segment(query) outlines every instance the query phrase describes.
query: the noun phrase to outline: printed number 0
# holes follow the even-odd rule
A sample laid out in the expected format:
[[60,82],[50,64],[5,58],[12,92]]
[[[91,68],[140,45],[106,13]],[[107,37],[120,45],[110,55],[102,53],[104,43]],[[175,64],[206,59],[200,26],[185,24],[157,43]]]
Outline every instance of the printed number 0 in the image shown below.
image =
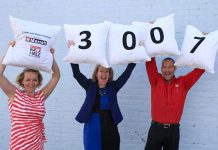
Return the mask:
[[[151,39],[154,43],[158,44],[162,42],[163,42],[164,38],[164,34],[162,29],[159,27],[154,27],[156,28],[152,28],[150,32]],[[158,30],[160,35],[160,39],[158,40],[156,39],[154,34],[155,30]]]
[[79,45],[79,48],[82,49],[88,49],[91,45],[91,41],[88,39],[92,36],[91,35],[90,31],[84,31],[80,32],[80,37],[83,33],[84,34],[87,36],[83,39],[81,39],[81,42],[86,42],[86,45],[84,46]]
[[[128,31],[124,33],[123,36],[123,47],[127,50],[131,50],[135,48],[136,44],[136,37],[134,33],[130,31]],[[131,35],[132,39],[132,45],[130,46],[127,45],[127,36],[130,35]]]
[[205,39],[205,37],[194,37],[194,39],[198,39],[199,40],[196,44],[192,49],[190,52],[190,53],[194,53],[195,51],[199,46]]

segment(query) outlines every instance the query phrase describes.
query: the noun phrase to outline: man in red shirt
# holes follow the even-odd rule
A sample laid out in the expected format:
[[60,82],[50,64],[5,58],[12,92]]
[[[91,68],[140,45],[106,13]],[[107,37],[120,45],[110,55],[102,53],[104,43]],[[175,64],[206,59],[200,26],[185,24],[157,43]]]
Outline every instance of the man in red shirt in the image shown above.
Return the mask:
[[162,74],[158,73],[158,70],[156,64],[155,58],[152,58],[150,62],[146,62],[146,66],[147,72],[151,87],[151,108],[152,120],[147,139],[147,144],[146,142],[145,150],[163,150],[178,150],[179,146],[180,131],[179,130],[179,124],[183,111],[185,99],[188,91],[192,87],[205,71],[205,70],[196,68],[192,71],[186,75],[176,78],[174,74],[177,68],[174,65],[175,61],[171,58],[167,56],[162,62],[161,70]]

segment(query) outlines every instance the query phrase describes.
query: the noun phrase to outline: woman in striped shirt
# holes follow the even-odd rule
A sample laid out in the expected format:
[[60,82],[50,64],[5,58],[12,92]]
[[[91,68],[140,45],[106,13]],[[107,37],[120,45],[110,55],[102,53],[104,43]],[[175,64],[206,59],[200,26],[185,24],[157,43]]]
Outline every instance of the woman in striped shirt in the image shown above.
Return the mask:
[[[49,82],[40,90],[36,90],[41,84],[43,79],[42,76],[38,70],[28,69],[24,69],[23,72],[18,75],[17,80],[17,84],[22,88],[18,88],[9,81],[3,74],[5,70],[6,66],[0,63],[0,86],[4,92],[8,97],[10,115],[11,119],[11,129],[10,146],[10,150],[43,150],[44,142],[46,141],[45,136],[44,130],[43,118],[45,114],[45,109],[44,102],[54,89],[58,82],[60,77],[60,72],[58,66],[53,56],[54,62],[53,60],[52,71],[53,71],[52,76]],[[52,47],[51,52],[54,57],[54,50]],[[12,42],[11,45],[14,46],[16,42]]]

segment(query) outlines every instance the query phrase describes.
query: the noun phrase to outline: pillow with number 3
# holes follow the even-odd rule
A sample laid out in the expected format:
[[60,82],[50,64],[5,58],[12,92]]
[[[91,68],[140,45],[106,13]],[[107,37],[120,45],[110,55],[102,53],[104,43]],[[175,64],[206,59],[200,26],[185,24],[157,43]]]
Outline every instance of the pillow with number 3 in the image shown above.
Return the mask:
[[105,67],[109,67],[106,57],[106,42],[109,25],[108,23],[98,23],[100,24],[82,25],[73,25],[65,24],[64,26],[65,34],[67,42],[71,40],[74,44],[70,45],[68,54],[62,59],[66,61],[77,64],[82,63],[99,64]]
[[193,26],[189,25],[186,28],[185,36],[184,39],[181,50],[182,54],[182,55],[178,57],[175,63],[176,66],[189,66],[195,68],[205,69],[207,71],[211,73],[214,73],[214,66],[216,54],[218,46],[218,30],[208,33],[210,34],[205,35],[199,30]]

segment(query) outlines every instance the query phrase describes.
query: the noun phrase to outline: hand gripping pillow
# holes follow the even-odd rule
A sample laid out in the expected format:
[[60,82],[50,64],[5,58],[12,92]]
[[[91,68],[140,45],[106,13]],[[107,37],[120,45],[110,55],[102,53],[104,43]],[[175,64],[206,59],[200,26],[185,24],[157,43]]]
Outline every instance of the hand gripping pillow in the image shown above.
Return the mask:
[[76,44],[70,46],[68,54],[62,59],[66,61],[74,63],[84,63],[99,64],[105,67],[109,67],[106,57],[106,41],[109,27],[109,23],[98,23],[100,24],[84,25],[71,25],[65,24],[64,27],[66,39],[68,41],[72,41]]
[[207,35],[203,35],[203,33],[193,26],[189,25],[186,28],[185,36],[184,39],[181,50],[182,54],[182,55],[178,57],[175,63],[176,66],[187,66],[191,67],[204,69],[209,72],[212,73],[214,73],[214,66],[216,54],[218,46],[218,30],[211,32]]
[[108,41],[109,39],[108,48],[109,65],[125,64],[134,62],[134,63],[142,61],[150,61],[150,57],[147,54],[143,45],[139,44],[144,40],[145,36],[145,32],[144,29],[134,25],[127,25],[115,24],[111,23],[109,31]]
[[21,67],[29,68],[44,71],[50,73],[52,72],[51,67],[52,67],[53,59],[50,49],[52,46],[56,37],[56,36],[61,29],[61,27],[59,26],[48,25],[19,19],[11,16],[9,18],[12,28],[14,36],[16,43],[17,44],[13,47],[10,46],[3,60],[3,64],[7,65],[11,65]]
[[177,40],[176,42],[175,35],[175,31],[174,16],[173,14],[162,18],[157,19],[153,24],[149,23],[141,22],[132,22],[132,24],[139,26],[144,27],[146,31],[145,45],[146,49],[147,52],[150,57],[154,57],[158,55],[180,55],[181,53],[178,49]]

